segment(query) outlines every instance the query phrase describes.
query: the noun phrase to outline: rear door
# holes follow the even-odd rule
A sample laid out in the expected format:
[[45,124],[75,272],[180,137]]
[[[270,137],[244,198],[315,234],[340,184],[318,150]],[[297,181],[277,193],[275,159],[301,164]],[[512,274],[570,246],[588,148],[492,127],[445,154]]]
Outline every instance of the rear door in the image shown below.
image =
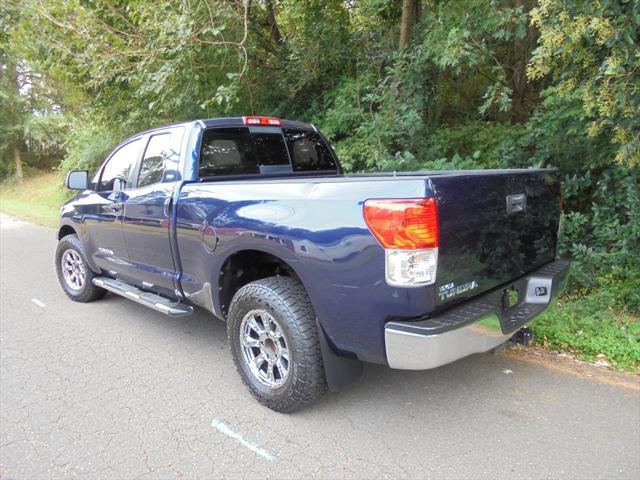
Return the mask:
[[169,296],[175,296],[177,270],[172,251],[170,234],[172,225],[173,193],[180,176],[179,169],[181,146],[184,130],[183,126],[155,132],[146,137],[144,152],[135,173],[134,188],[128,191],[128,196],[124,205],[124,237],[129,256],[130,271],[129,275],[132,282],[147,289]]
[[142,147],[142,140],[139,136],[119,147],[110,156],[99,171],[93,182],[96,191],[85,198],[81,206],[85,228],[87,233],[87,244],[93,260],[96,265],[113,275],[121,275],[128,270],[128,253],[125,245],[122,226],[123,214],[123,206],[133,182],[134,169]]
[[549,170],[506,170],[451,173],[429,176],[437,199],[440,228],[440,238],[437,282],[436,287],[436,305],[466,298],[506,283],[555,259],[557,235],[560,215],[560,184],[556,172]]

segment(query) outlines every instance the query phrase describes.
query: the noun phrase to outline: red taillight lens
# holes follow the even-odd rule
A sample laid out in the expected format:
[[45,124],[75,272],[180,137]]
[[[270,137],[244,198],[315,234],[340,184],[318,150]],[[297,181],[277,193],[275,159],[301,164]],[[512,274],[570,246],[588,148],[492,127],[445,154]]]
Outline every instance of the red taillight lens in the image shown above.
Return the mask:
[[241,118],[243,118],[243,122],[245,125],[266,126],[281,126],[281,120],[275,117],[253,116],[245,116]]
[[393,249],[421,249],[438,247],[439,241],[439,228],[436,202],[434,198],[427,198],[423,199],[379,199],[367,200],[364,204],[364,218],[370,230],[384,248]]

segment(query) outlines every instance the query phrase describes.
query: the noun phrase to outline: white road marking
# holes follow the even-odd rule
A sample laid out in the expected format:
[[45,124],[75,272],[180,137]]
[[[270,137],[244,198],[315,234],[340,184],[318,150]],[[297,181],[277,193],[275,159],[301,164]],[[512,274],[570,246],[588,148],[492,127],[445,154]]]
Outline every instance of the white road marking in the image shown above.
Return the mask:
[[260,456],[269,461],[273,461],[274,457],[270,453],[246,440],[239,433],[235,432],[228,426],[224,423],[215,418],[211,421],[211,426],[220,432],[235,440],[253,452]]
[[41,308],[45,308],[46,306],[43,302],[35,298],[32,298],[31,301],[36,305]]
[[508,375],[513,374],[513,371],[509,369],[505,369],[504,368],[503,373]]

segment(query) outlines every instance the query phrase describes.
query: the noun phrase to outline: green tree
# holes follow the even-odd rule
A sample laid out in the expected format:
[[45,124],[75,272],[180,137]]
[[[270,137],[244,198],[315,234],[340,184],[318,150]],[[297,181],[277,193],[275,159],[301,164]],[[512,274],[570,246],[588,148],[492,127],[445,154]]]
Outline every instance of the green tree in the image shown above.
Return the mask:
[[0,120],[0,177],[12,173],[17,179],[23,179],[25,167],[46,168],[57,166],[64,155],[64,139],[69,121],[62,113],[58,101],[60,94],[50,83],[46,73],[34,69],[20,54],[12,37],[19,22],[19,10],[11,4],[0,6],[0,108],[2,112]]
[[[12,170],[18,179],[23,179],[23,167],[21,147],[25,117],[24,112],[24,101],[20,92],[21,80],[18,73],[17,60],[9,48],[9,40],[11,33],[11,26],[16,20],[16,11],[6,7],[0,7],[0,110],[1,114],[0,127],[0,137],[3,147],[0,173],[6,173]],[[22,87],[26,86],[23,82]]]
[[574,99],[579,108],[575,113],[586,125],[588,136],[605,135],[617,148],[616,161],[636,166],[640,160],[640,2],[636,0],[602,0],[598,2],[551,0],[541,0],[539,6],[531,11],[532,24],[540,30],[539,46],[535,51],[529,67],[529,78],[536,79],[547,77],[553,79],[553,84],[547,91],[547,96],[569,97]]

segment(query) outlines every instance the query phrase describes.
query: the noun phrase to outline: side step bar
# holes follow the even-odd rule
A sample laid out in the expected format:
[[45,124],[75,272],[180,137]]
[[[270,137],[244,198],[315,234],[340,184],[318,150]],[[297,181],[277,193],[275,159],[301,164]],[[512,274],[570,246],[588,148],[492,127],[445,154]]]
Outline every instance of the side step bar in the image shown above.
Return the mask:
[[134,286],[112,278],[103,276],[94,278],[93,283],[95,286],[103,288],[109,291],[127,298],[171,317],[176,317],[187,316],[193,314],[193,309],[191,306],[176,302],[150,292],[144,291]]

